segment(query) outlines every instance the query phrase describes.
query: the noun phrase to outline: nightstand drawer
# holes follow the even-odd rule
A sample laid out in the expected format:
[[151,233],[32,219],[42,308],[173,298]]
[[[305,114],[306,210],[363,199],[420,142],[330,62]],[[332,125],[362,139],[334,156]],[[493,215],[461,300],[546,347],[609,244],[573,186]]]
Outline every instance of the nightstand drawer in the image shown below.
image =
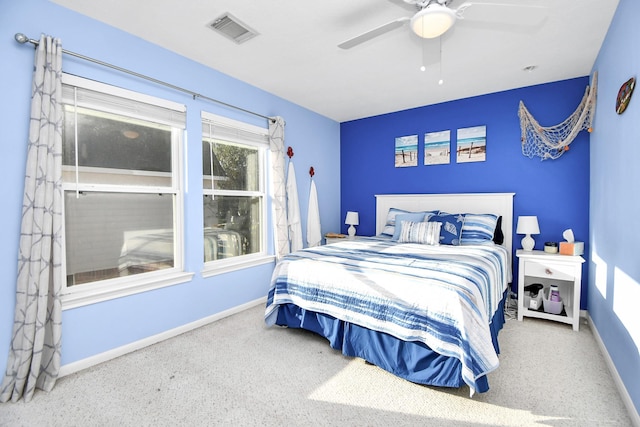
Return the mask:
[[557,280],[564,280],[573,281],[576,275],[575,266],[573,265],[568,265],[552,263],[541,263],[530,260],[525,261],[524,274],[527,276],[531,276],[554,279]]

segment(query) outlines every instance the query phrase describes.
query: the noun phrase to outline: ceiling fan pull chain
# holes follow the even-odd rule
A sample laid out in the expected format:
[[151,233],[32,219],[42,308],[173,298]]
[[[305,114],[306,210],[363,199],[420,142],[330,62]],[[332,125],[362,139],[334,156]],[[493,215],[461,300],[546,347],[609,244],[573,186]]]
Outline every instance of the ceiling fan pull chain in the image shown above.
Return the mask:
[[439,39],[439,57],[440,55],[439,62],[439,79],[438,83],[439,85],[443,85],[444,82],[442,76],[442,36],[440,36]]

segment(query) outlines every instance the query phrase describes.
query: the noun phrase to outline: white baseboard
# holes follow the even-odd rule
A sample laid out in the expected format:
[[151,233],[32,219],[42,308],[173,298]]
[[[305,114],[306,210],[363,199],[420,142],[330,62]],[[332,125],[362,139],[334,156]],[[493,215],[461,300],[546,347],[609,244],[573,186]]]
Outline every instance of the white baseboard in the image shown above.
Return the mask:
[[594,336],[603,355],[619,392],[626,407],[634,427],[640,427],[640,415],[636,409],[634,404],[606,348],[597,330],[597,329],[590,316],[586,315],[594,335]]
[[266,296],[215,314],[164,332],[93,356],[74,362],[65,365],[60,368],[59,377],[66,376],[132,352],[187,332],[248,309],[260,304],[266,304]]

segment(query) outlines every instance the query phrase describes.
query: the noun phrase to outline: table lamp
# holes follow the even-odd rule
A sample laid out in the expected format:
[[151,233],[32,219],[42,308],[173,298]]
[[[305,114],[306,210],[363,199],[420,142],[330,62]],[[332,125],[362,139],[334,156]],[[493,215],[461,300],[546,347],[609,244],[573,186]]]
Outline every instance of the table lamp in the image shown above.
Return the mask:
[[535,242],[531,235],[540,233],[537,216],[519,216],[518,218],[516,234],[525,234],[525,236],[521,241],[522,246],[523,250],[531,252],[535,246]]
[[348,234],[351,237],[355,236],[356,230],[354,226],[359,224],[359,216],[358,212],[350,211],[348,211],[346,215],[345,224],[349,225]]

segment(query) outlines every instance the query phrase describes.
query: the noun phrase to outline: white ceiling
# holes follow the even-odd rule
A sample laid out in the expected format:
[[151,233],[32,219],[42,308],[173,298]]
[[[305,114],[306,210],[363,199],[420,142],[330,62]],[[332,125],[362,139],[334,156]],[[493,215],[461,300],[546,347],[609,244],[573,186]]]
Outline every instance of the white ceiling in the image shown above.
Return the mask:
[[[413,15],[405,7],[388,0],[169,0],[51,0],[56,3],[116,27],[330,118],[340,122],[499,91],[582,76],[589,75],[619,0],[475,0],[455,26],[440,39],[420,39],[405,26],[348,50],[337,48],[339,43],[392,20]],[[227,11],[258,32],[259,36],[239,45],[209,29],[206,25]],[[450,6],[457,9],[465,0],[454,0]],[[533,72],[522,71],[531,64],[537,67]],[[544,6],[540,8],[523,8],[516,5]],[[425,71],[419,71],[423,61],[427,66]],[[440,43],[443,57],[439,61]],[[437,85],[441,76],[445,83]]]

